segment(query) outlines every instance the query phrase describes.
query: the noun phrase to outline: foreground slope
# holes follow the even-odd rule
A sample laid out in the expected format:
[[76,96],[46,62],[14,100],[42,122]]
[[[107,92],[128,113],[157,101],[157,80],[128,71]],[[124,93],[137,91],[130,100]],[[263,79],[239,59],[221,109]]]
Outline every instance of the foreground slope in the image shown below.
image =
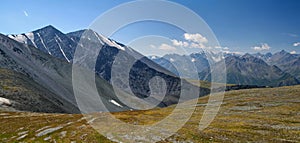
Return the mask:
[[68,111],[61,100],[55,98],[55,95],[47,89],[43,87],[25,75],[11,70],[5,69],[0,69],[0,107],[2,110],[19,111],[26,111],[41,112],[60,113],[64,113]]
[[[192,142],[196,143],[201,142],[289,142],[300,142],[300,121],[299,117],[300,101],[300,86],[291,86],[289,87],[257,89],[251,89],[227,92],[222,106],[216,118],[209,127],[202,131],[198,131],[198,124],[200,120],[208,98],[204,97],[200,98],[195,112],[192,117],[183,128],[179,130],[176,134],[166,140],[160,142]],[[107,139],[96,132],[87,122],[95,122],[99,119],[91,117],[86,117],[87,121],[80,115],[48,114],[26,113],[0,112],[0,141],[5,142],[23,141],[30,142],[50,142],[48,141],[65,142],[75,141],[80,142],[112,142]],[[151,124],[163,118],[172,111],[172,107],[145,111],[132,111],[113,113],[116,117],[126,122],[133,124]],[[104,116],[107,114],[100,113]],[[135,141],[139,141],[137,138]],[[19,122],[21,120],[24,122]]]

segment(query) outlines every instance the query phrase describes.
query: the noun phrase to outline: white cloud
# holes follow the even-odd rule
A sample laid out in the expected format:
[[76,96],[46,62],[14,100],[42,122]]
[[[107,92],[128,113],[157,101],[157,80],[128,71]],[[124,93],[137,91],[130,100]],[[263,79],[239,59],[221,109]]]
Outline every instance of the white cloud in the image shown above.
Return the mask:
[[[207,38],[198,33],[194,34],[185,33],[183,36],[184,36],[184,41],[177,40],[175,39],[171,40],[173,46],[178,47],[193,48],[210,48],[212,47],[207,47],[206,44],[207,42],[208,44],[208,42]],[[215,47],[218,48],[223,48],[221,47]],[[171,48],[174,49],[174,48],[175,47]],[[170,48],[169,48],[168,49],[172,49]],[[165,44],[164,46],[166,46]],[[166,49],[168,48],[164,48]]]
[[207,43],[208,42],[207,38],[198,33],[194,34],[185,33],[184,36],[185,40],[190,41],[197,43]]
[[295,47],[300,46],[300,42],[297,42],[292,45]]
[[204,44],[200,43],[191,43],[190,46],[190,48],[206,48]]
[[172,40],[171,40],[174,46],[183,47],[188,47],[189,45],[189,43],[188,42],[180,41],[174,39]]
[[271,48],[268,44],[264,43],[259,46],[251,47],[255,50],[258,51],[269,50]]
[[229,50],[229,48],[227,47],[217,46],[213,47],[216,49]]
[[167,44],[161,44],[159,47],[160,50],[171,51],[175,51],[176,49],[176,48]]
[[27,18],[29,16],[27,12],[25,11],[23,11],[24,14]]
[[224,47],[223,50],[229,50],[229,48],[228,47]]
[[296,51],[291,51],[290,54],[296,54]]

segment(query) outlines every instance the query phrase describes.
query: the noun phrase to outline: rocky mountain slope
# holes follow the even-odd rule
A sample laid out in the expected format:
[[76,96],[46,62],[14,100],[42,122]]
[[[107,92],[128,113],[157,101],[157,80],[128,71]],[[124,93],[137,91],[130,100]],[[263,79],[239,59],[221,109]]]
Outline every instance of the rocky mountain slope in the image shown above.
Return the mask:
[[276,66],[271,66],[264,62],[263,60],[256,58],[249,54],[247,54],[241,57],[227,57],[225,60],[226,64],[227,76],[227,81],[228,83],[232,83],[244,85],[246,84],[249,85],[260,85],[275,86],[279,86],[292,85],[299,84],[299,81],[295,78],[289,74],[282,71],[281,69]]
[[33,46],[47,54],[51,55],[58,58],[63,59],[69,62],[73,59],[73,55],[75,51],[77,44],[77,43],[61,32],[52,26],[50,25],[43,28],[36,30],[32,32],[20,34],[15,34],[9,35],[7,36],[19,42],[23,43],[27,45]]
[[[75,99],[72,93],[72,87],[70,86],[68,81],[72,81],[69,75],[71,65],[68,65],[68,63],[52,57],[50,55],[44,54],[37,49],[33,47],[22,44],[7,37],[1,34],[0,37],[0,67],[6,69],[13,70],[25,76],[22,78],[27,78],[31,79],[43,87],[50,91],[49,98],[53,98],[58,100],[62,103],[64,103],[63,106],[66,110],[65,111],[69,113],[76,112],[80,111],[77,109]],[[36,102],[38,101],[31,100],[30,102]],[[55,97],[51,97],[51,95],[55,95]],[[10,78],[15,78],[14,76]],[[46,108],[42,110],[47,110]]]
[[172,54],[168,54],[162,57],[155,57],[151,58],[152,56],[148,57],[152,60],[163,67],[169,70],[177,75],[180,75],[181,77],[195,79],[199,78],[194,76],[197,75],[193,72],[200,72],[209,67],[209,64],[205,54],[203,53],[195,53],[188,56],[184,55]]
[[[83,51],[90,51],[88,49],[96,49],[87,54],[97,55],[95,66],[93,64],[94,61],[86,61],[86,57],[93,57],[90,55],[80,55],[75,64],[86,68],[93,71],[100,77],[113,84],[119,86],[124,92],[131,93],[140,98],[150,97],[151,92],[149,85],[149,81],[153,78],[157,76],[164,79],[167,85],[167,88],[165,100],[158,106],[167,106],[171,104],[177,103],[180,95],[181,85],[181,79],[171,72],[145,57],[131,48],[106,37],[91,30],[81,30],[65,34],[61,32],[52,26],[48,26],[26,34],[14,35],[7,35],[10,37],[22,43],[33,46],[47,54],[61,59],[70,63],[74,62],[74,50],[79,49]],[[120,63],[113,71],[118,75],[114,75],[115,80],[111,79],[113,66],[114,63]],[[182,81],[188,86],[183,88],[198,90],[186,81]],[[200,94],[203,95],[207,94],[207,90],[206,90]],[[119,62],[115,62],[117,57]],[[132,65],[128,65],[128,63],[132,63]],[[126,74],[129,74],[128,79]],[[123,81],[118,79],[123,78]],[[187,100],[188,96],[186,96]],[[32,35],[34,36],[27,36]]]
[[[162,67],[130,48],[115,41],[105,37],[91,30],[82,30],[66,34],[63,33],[51,26],[48,26],[43,28],[26,34],[2,36],[0,40],[1,46],[0,48],[3,56],[0,61],[0,68],[4,68],[16,71],[32,79],[39,84],[55,94],[63,102],[67,102],[71,107],[65,112],[72,113],[79,113],[73,91],[72,80],[72,63],[79,67],[84,67],[87,72],[91,71],[96,73],[96,85],[101,98],[104,98],[104,104],[108,107],[109,111],[118,111],[129,110],[130,108],[126,106],[118,99],[113,91],[113,87],[110,84],[114,82],[117,86],[118,84],[122,90],[121,96],[125,95],[130,96],[135,96],[139,98],[145,98],[149,97],[149,102],[158,102],[157,98],[163,98],[157,106],[164,107],[178,103],[181,90],[191,91],[195,90],[199,93],[199,87],[190,84],[186,81],[179,78],[171,72]],[[99,55],[94,50],[93,54],[97,54],[95,66],[94,67],[92,61],[85,62],[77,59],[74,63],[75,49],[79,49],[86,51],[94,48],[99,49]],[[149,81],[156,76],[164,79],[166,83],[166,96],[159,94],[153,95],[149,86]],[[111,70],[116,58],[125,63],[121,63],[116,69],[115,73],[120,73],[115,80],[111,79]],[[129,74],[127,85],[126,81],[118,80],[118,77],[125,77],[123,71],[127,71]],[[201,87],[199,96],[208,95],[209,89]],[[192,99],[189,94],[182,98],[188,100]],[[132,67],[126,63],[133,62]],[[95,110],[96,111],[102,111],[102,108]],[[81,89],[81,94],[86,94]],[[184,86],[180,85],[185,82]]]
[[270,65],[275,65],[277,66],[285,72],[290,74],[295,77],[299,80],[300,80],[300,55],[298,54],[291,54],[283,50],[280,52],[276,53],[270,57],[267,61]]
[[[17,74],[11,74],[11,79],[21,79],[19,80],[15,80],[15,84],[24,86],[20,88],[38,89],[36,94],[19,94],[11,96],[8,94],[2,94],[1,97],[7,99],[11,102],[15,102],[23,105],[13,106],[13,108],[23,110],[29,111],[33,111],[54,112],[54,110],[50,108],[42,108],[48,104],[51,105],[51,104],[58,105],[57,108],[62,110],[59,112],[74,113],[79,113],[75,97],[73,93],[72,80],[72,64],[69,63],[63,60],[58,59],[48,54],[42,52],[34,47],[23,44],[13,40],[3,35],[0,35],[0,67],[17,72]],[[114,96],[112,88],[110,84],[106,81],[100,78],[96,78],[96,82],[99,86],[99,94],[102,95],[103,101],[107,108],[113,111],[118,111],[129,110],[129,108],[125,106],[120,107],[111,102],[113,99],[115,102],[119,102]],[[33,107],[35,108],[27,108],[29,105],[44,103],[44,105]],[[39,88],[48,89],[41,91],[43,95],[38,95]],[[32,82],[32,84],[25,84],[22,79],[27,79],[26,82]],[[17,108],[20,106],[24,106],[24,108]],[[19,101],[22,99],[27,99],[23,101]],[[5,88],[11,88],[14,86],[10,87],[9,86]],[[51,99],[48,103],[47,99]],[[22,97],[26,95],[29,97]]]

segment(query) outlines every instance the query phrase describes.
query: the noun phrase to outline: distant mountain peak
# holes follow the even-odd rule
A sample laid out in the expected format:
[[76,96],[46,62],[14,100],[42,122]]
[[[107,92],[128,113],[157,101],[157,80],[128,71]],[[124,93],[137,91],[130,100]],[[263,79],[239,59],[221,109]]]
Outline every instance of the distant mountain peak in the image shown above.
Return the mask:
[[243,58],[254,58],[254,56],[248,53],[246,53],[246,54],[241,57]]
[[62,32],[52,25],[48,25],[46,26],[41,28],[34,31],[33,32],[43,31],[52,32],[57,32],[62,33]]
[[56,29],[53,25],[48,25],[43,28],[49,28]]
[[284,50],[282,50],[278,53],[281,54],[288,54],[290,53]]

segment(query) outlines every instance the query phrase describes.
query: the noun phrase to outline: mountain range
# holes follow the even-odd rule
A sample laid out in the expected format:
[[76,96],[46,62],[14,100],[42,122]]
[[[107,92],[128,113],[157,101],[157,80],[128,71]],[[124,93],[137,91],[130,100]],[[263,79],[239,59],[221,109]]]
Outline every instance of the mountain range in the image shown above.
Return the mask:
[[[63,33],[54,27],[50,25],[28,33],[6,35],[0,34],[0,76],[2,80],[0,83],[0,108],[7,110],[64,113],[79,113],[80,111],[75,98],[72,83],[72,66],[84,67],[84,73],[90,73],[95,74],[95,81],[97,90],[105,107],[111,112],[131,110],[135,110],[135,108],[127,106],[119,97],[129,97],[134,96],[143,99],[147,99],[148,104],[154,104],[158,107],[165,107],[175,104],[179,102],[179,98],[184,101],[192,99],[191,94],[181,96],[181,90],[191,93],[200,92],[199,96],[207,95],[210,91],[209,87],[199,87],[190,83],[186,80],[179,77],[191,79],[197,79],[210,81],[210,65],[204,52],[195,53],[188,55],[169,54],[162,57],[154,56],[146,57],[130,47],[108,38],[92,30],[88,29],[67,33]],[[300,56],[296,54],[291,54],[285,51],[276,53],[235,55],[237,54],[224,54],[225,62],[227,69],[227,83],[242,85],[257,85],[255,86],[244,86],[247,87],[270,86],[282,86],[299,84],[300,77],[299,70]],[[149,83],[154,77],[159,77],[165,80],[166,86],[166,91],[165,96],[154,92]],[[81,60],[81,58],[86,59],[87,55],[80,55],[76,57],[76,50],[87,51],[91,49],[100,49],[98,53],[94,52],[97,61]],[[79,92],[83,98],[89,98],[84,89],[79,89]],[[112,84],[121,89],[118,97],[115,93]],[[91,109],[89,112],[105,111],[102,107]],[[198,75],[193,73],[193,69],[196,69]],[[218,65],[218,61],[215,67],[223,67]],[[120,66],[114,67],[116,63]],[[182,74],[177,71],[184,71]],[[127,64],[132,62],[132,66]]]
[[[291,54],[283,50],[274,54],[269,53],[263,54],[260,53],[252,54],[247,53],[243,55],[233,54],[224,54],[226,68],[227,78],[227,83],[231,84],[246,85],[274,86],[281,86],[294,85],[299,84],[300,78],[299,73],[300,75],[300,54]],[[180,75],[186,78],[195,79],[205,80],[210,81],[210,66],[206,56],[204,52],[200,52],[187,55],[169,54],[162,57],[153,56],[149,56],[149,58],[158,64],[173,72],[175,74],[179,75],[177,71],[185,71]],[[198,73],[199,73],[197,77],[191,76],[190,72],[196,69]],[[222,63],[216,63],[216,67]]]
[[[181,79],[171,72],[129,47],[103,36],[92,30],[81,30],[65,34],[50,25],[32,32],[22,34],[0,35],[0,69],[5,69],[2,75],[8,72],[11,76],[5,76],[8,80],[1,83],[0,105],[10,110],[49,112],[80,113],[73,91],[72,80],[72,67],[76,49],[91,49],[96,47],[100,49],[99,53],[97,57],[95,66],[91,63],[76,61],[76,66],[84,67],[87,73],[91,71],[95,73],[96,86],[103,103],[110,112],[129,110],[135,110],[122,103],[115,94],[111,84],[114,83],[123,91],[117,96],[135,96],[139,98],[147,98],[150,105],[158,102],[157,107],[164,107],[178,103],[181,89],[191,92],[200,88]],[[112,67],[116,57],[125,62],[130,61],[135,61],[129,71],[129,84],[125,84],[126,81],[113,81],[112,76]],[[149,81],[157,75],[165,80],[167,89],[165,96],[159,94],[153,95],[149,86]],[[14,81],[14,84],[19,85],[23,90],[12,91],[10,81]],[[209,93],[209,89],[201,88],[200,97]],[[116,70],[121,73],[129,68],[125,66],[119,66]],[[103,107],[94,109],[89,112],[104,111]],[[192,98],[188,95],[183,97],[186,101]],[[86,96],[84,90],[80,91],[82,96]],[[26,91],[37,92],[29,95]],[[38,105],[50,106],[54,108],[47,108]],[[181,86],[182,82],[186,83],[185,86]],[[162,98],[162,101],[157,100]],[[25,99],[24,95],[27,95]]]

